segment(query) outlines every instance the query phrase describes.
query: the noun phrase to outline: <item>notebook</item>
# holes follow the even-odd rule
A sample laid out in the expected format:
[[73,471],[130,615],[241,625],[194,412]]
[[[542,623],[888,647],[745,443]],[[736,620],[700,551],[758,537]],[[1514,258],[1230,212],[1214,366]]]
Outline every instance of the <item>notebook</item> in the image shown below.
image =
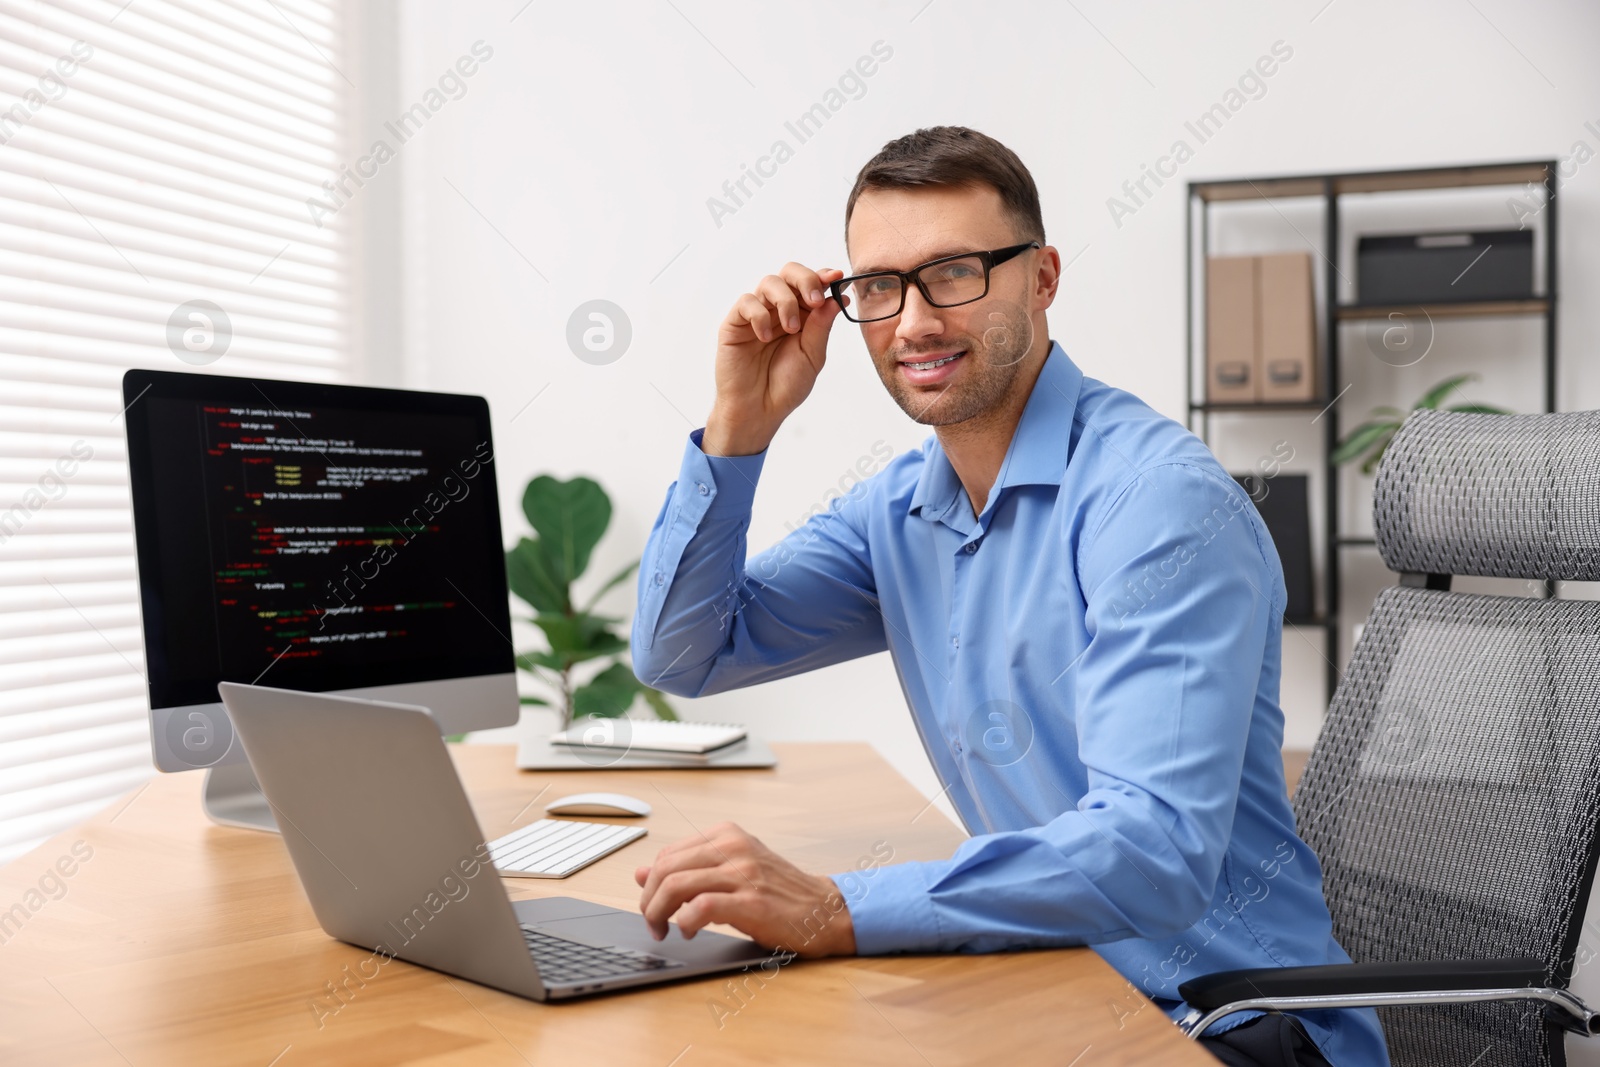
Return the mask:
[[728,724],[663,720],[636,720],[624,718],[585,718],[576,721],[566,729],[553,734],[550,739],[552,746],[581,749],[592,752],[619,751],[654,751],[696,755],[705,755],[743,740],[748,735],[745,727]]

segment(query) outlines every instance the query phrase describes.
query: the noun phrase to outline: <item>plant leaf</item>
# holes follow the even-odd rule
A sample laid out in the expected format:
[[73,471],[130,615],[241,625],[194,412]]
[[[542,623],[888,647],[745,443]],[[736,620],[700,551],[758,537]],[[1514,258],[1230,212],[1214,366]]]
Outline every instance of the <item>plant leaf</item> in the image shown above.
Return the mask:
[[572,617],[577,623],[584,639],[591,646],[603,636],[615,636],[611,630],[612,626],[623,621],[617,617],[596,615],[585,612],[580,612]]
[[642,690],[642,694],[647,703],[654,709],[658,718],[670,721],[677,721],[678,717],[675,711],[665,698],[662,692],[645,685]]
[[1336,465],[1348,462],[1362,455],[1375,444],[1393,435],[1401,423],[1392,421],[1373,421],[1361,424],[1350,432],[1338,445],[1329,460]]
[[541,666],[559,673],[565,669],[567,665],[560,655],[540,650],[533,650],[516,654],[516,663],[522,669],[535,674],[535,666]]
[[1451,392],[1467,381],[1475,380],[1480,376],[1474,373],[1466,373],[1452,376],[1437,384],[1433,387],[1416,403],[1414,410],[1433,409]]
[[550,701],[536,696],[521,696],[519,699],[520,704],[526,706],[552,706]]
[[610,625],[621,620],[611,617],[586,614],[567,615],[556,613],[543,613],[532,620],[545,634],[553,652],[574,653],[600,648],[610,651],[620,638],[610,632]]
[[530,523],[538,533],[559,578],[569,583],[581,575],[587,567],[592,550],[602,537],[610,521],[612,508],[609,497],[594,480],[580,476],[564,482],[543,474],[531,480],[526,488],[523,499],[523,510]]
[[569,654],[573,663],[581,662],[596,658],[626,652],[629,646],[627,641],[610,633],[605,633],[594,638],[588,647]]
[[605,594],[625,580],[635,571],[641,561],[636,559],[611,578],[596,592],[589,598],[582,610],[586,612],[592,609]]
[[518,666],[531,671],[535,665],[560,673],[578,663],[628,651],[628,642],[609,633],[598,636],[588,647],[574,649],[545,651],[541,650],[519,653],[517,659]]
[[570,609],[570,595],[567,585],[551,562],[549,555],[537,541],[524,537],[507,554],[507,577],[510,590],[541,613],[566,611]]
[[1474,403],[1454,405],[1445,410],[1456,412],[1509,415],[1514,412],[1491,405]]
[[[588,624],[587,620],[595,620],[606,625],[617,623],[621,621],[619,617],[597,616],[579,609],[572,614],[561,616],[584,622]],[[520,615],[514,617],[514,621],[524,622],[531,625],[537,625],[540,617],[539,615]]]
[[620,717],[626,714],[641,690],[645,688],[627,665],[619,661],[602,671],[587,683],[573,691],[574,716]]
[[584,635],[576,618],[562,613],[541,613],[533,620],[535,624],[544,634],[552,652],[559,655],[583,650],[589,643]]

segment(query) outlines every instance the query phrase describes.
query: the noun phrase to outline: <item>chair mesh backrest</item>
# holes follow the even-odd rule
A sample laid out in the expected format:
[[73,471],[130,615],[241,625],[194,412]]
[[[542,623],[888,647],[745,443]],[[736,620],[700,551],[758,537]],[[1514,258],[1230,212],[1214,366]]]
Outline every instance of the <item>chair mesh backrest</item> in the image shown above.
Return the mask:
[[[1545,960],[1547,984],[1566,987],[1592,878],[1600,802],[1600,602],[1483,595],[1395,586],[1378,595],[1294,798],[1297,824],[1321,862],[1336,937],[1357,962],[1533,956]],[[1595,499],[1600,469],[1591,456],[1567,468],[1523,473],[1513,493],[1538,518],[1504,512],[1485,487],[1493,472],[1484,457],[1510,440],[1560,442],[1575,421],[1563,416],[1471,416],[1458,441],[1445,416],[1430,413],[1425,427],[1415,415],[1391,444],[1379,482],[1388,500],[1377,508],[1378,539],[1388,560],[1433,573],[1494,573],[1523,578],[1582,574],[1585,532],[1562,527],[1563,507],[1551,507],[1539,494]],[[1380,1009],[1395,1067],[1564,1064],[1562,1041],[1540,1010],[1526,1004]],[[1558,533],[1540,562],[1516,537],[1537,537],[1539,529]],[[1509,437],[1481,433],[1482,418],[1513,418],[1521,426]],[[1477,537],[1466,527],[1482,518],[1491,532]]]
[[1386,451],[1375,488],[1374,511],[1377,544],[1387,566],[1397,572],[1600,581],[1600,411],[1508,416],[1438,411],[1413,412]]

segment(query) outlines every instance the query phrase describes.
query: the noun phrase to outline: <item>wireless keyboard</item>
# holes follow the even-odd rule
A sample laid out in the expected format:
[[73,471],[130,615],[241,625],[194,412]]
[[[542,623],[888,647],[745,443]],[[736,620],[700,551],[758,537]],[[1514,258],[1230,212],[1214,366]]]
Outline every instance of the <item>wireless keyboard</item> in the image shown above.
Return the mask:
[[491,860],[499,873],[509,876],[555,878],[566,877],[646,834],[646,827],[559,819],[541,819],[488,843]]

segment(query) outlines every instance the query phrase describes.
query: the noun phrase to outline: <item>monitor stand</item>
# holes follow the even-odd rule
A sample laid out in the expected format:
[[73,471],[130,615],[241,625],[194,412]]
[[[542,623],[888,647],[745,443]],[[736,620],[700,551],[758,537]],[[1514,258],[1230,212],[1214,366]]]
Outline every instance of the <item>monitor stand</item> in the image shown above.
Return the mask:
[[241,761],[213,766],[207,769],[203,791],[203,807],[210,820],[222,825],[272,832],[279,832],[272,810],[248,762]]

